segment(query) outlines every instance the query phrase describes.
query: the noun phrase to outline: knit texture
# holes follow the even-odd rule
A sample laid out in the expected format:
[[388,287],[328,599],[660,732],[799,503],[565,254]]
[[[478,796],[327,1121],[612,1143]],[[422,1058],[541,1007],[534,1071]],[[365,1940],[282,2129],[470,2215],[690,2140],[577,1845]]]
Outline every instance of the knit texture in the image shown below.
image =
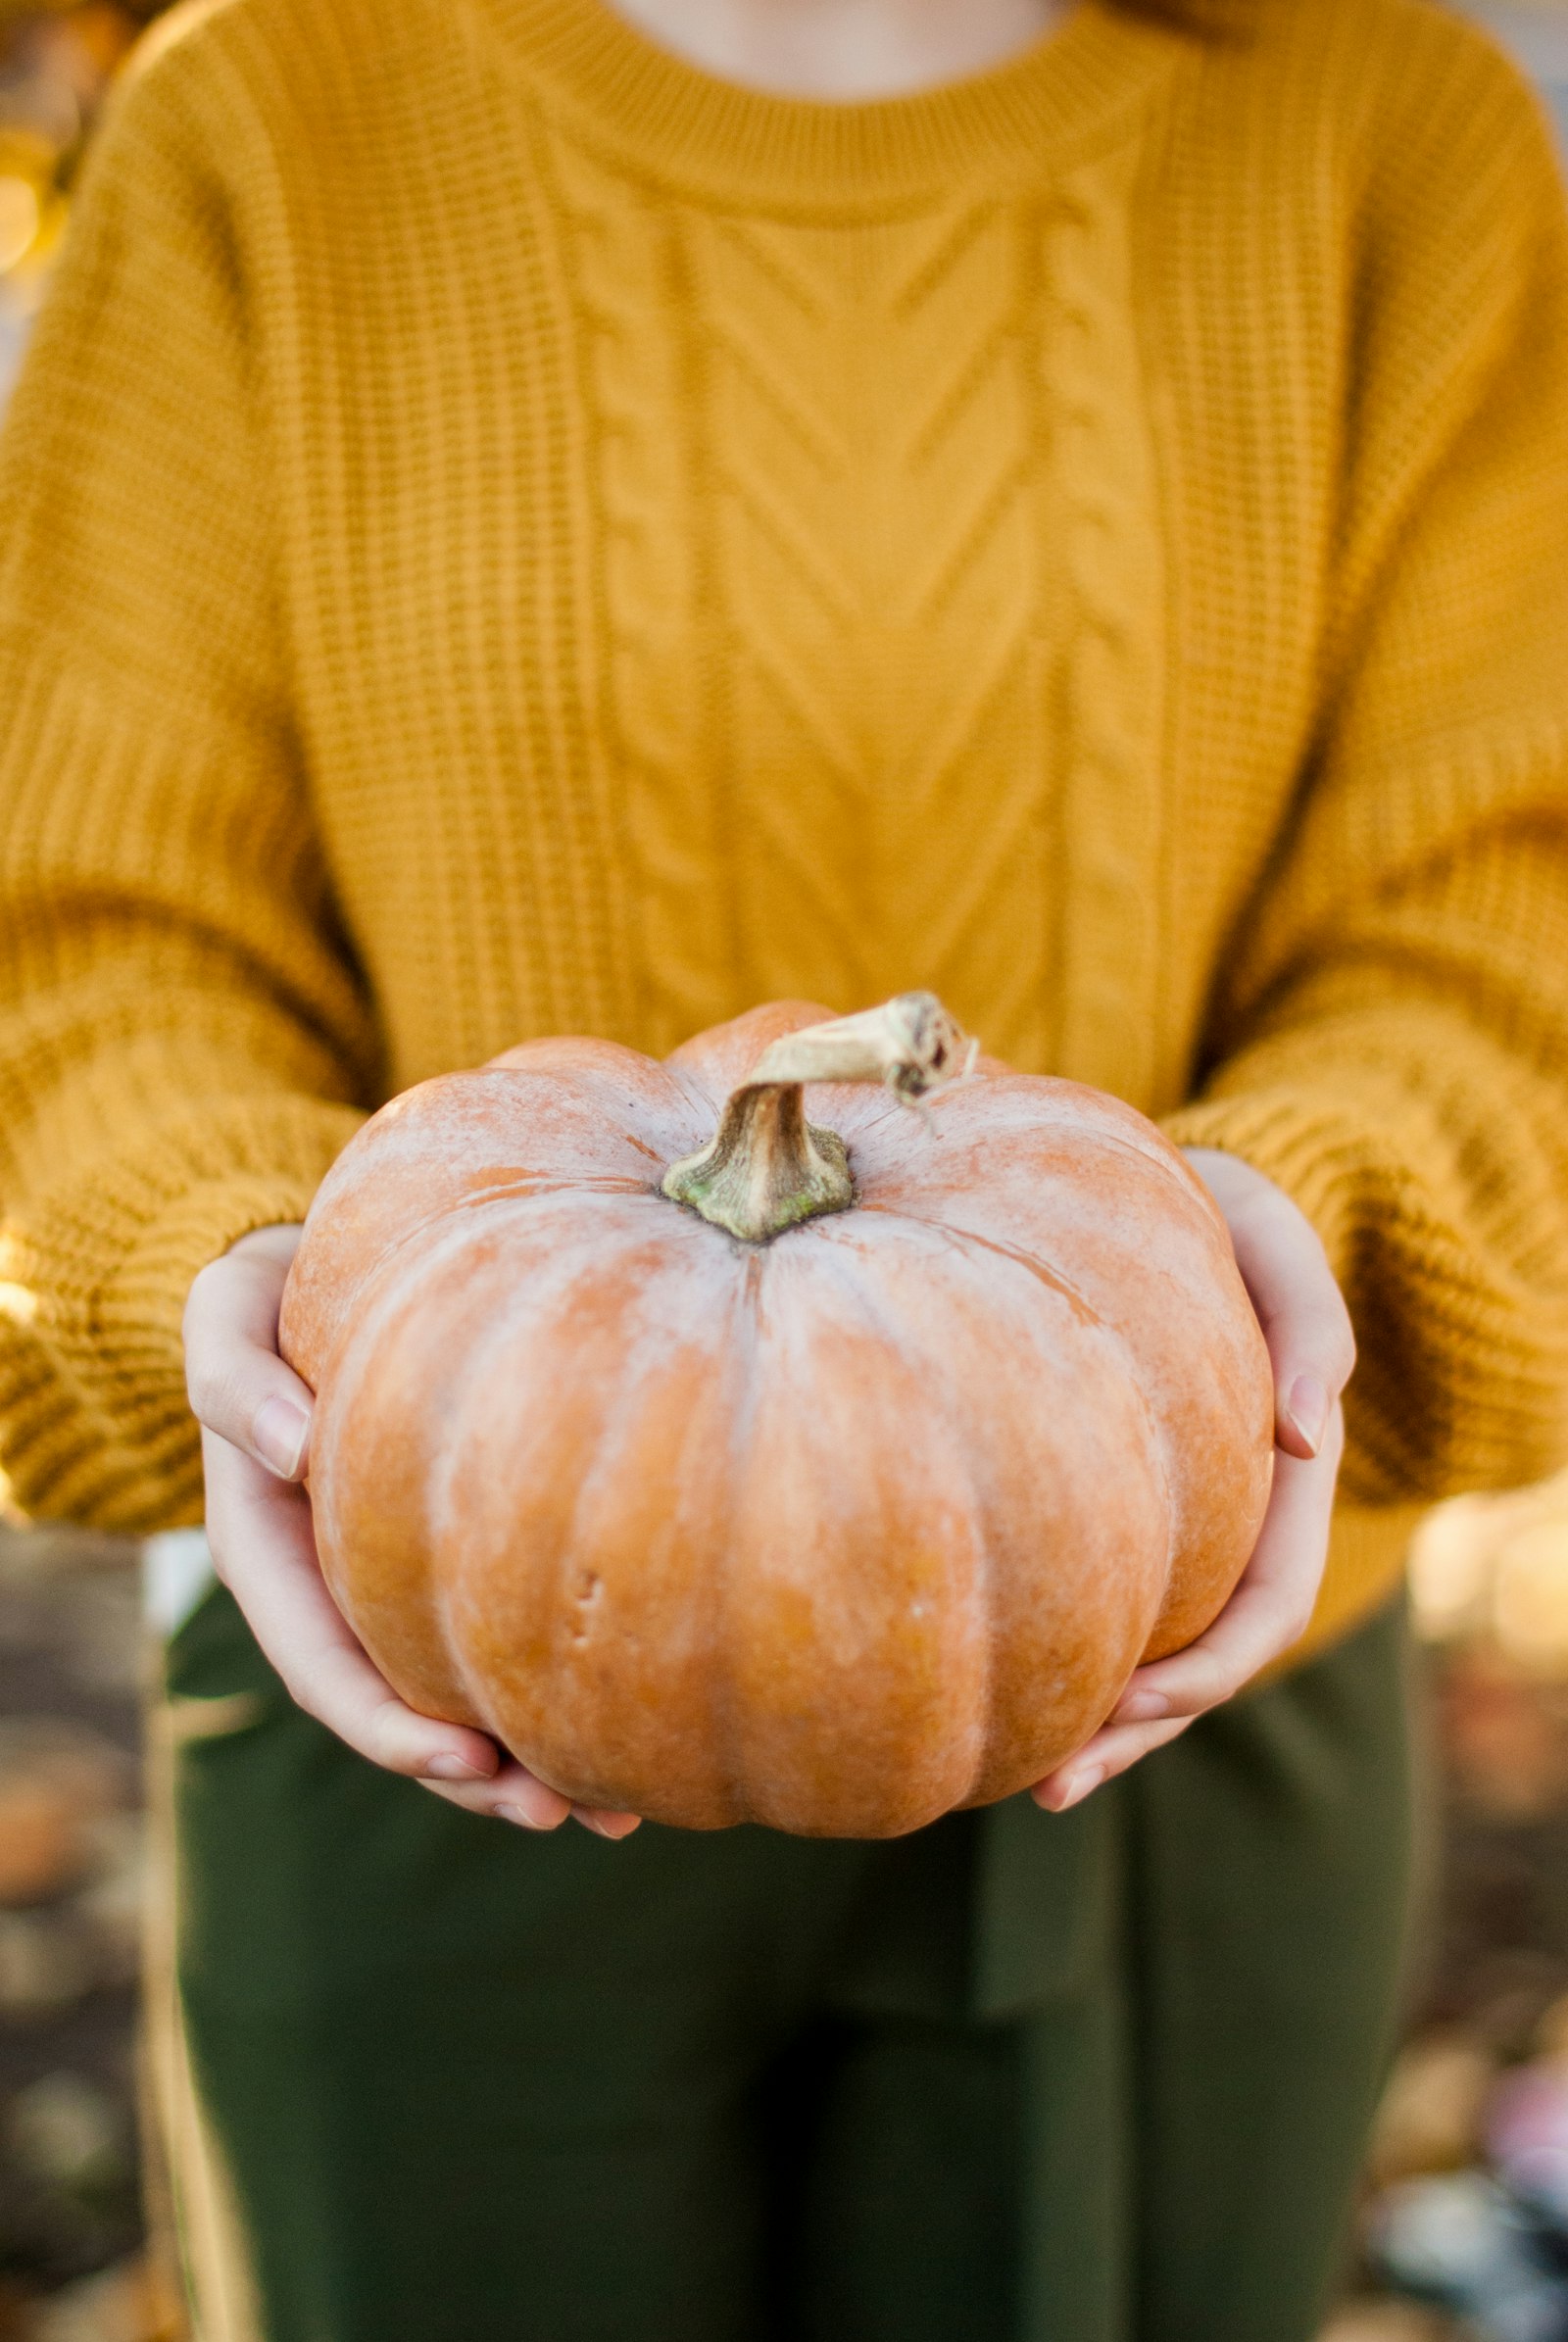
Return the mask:
[[194,1517],[200,1467],[182,1388],[179,1313],[193,1272],[251,1226],[297,1216],[360,1115],[395,1089],[544,1032],[579,1029],[654,1050],[776,994],[847,1008],[929,985],[1001,1055],[1118,1091],[1186,1142],[1234,1148],[1291,1191],[1321,1230],[1361,1338],[1343,1520],[1313,1639],[1336,1632],[1385,1590],[1416,1500],[1544,1472],[1562,1455],[1568,1372],[1568,235],[1548,142],[1531,98],[1480,35],[1413,0],[1260,0],[1248,37],[1205,38],[1094,4],[1022,60],[950,90],[847,109],[778,100],[710,81],[582,0],[205,0],[162,24],[113,109],[7,425],[0,477],[0,1189],[6,1207],[0,1402],[7,1465],[25,1505],[128,1528]]

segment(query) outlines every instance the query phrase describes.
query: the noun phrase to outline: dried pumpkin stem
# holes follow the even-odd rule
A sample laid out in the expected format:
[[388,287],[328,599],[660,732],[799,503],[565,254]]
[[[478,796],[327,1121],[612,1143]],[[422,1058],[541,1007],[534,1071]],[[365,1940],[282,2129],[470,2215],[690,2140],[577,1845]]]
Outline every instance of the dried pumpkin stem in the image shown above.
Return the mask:
[[876,1008],[783,1035],[765,1050],[747,1081],[730,1094],[714,1137],[706,1147],[668,1168],[662,1191],[743,1241],[762,1242],[809,1216],[844,1209],[854,1201],[855,1190],[844,1142],[837,1133],[808,1123],[805,1113],[802,1086],[808,1082],[878,1082],[909,1104],[968,1073],[977,1048],[930,992],[901,995]]

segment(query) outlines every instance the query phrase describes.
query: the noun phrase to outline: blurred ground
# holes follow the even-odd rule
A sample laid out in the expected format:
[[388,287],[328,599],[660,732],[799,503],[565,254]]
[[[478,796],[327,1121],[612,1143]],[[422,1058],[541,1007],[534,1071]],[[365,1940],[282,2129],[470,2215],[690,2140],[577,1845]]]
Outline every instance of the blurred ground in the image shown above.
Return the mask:
[[139,1599],[131,1550],[114,1540],[78,1534],[0,1528],[0,2342],[152,2342],[168,2333],[136,2260],[141,2233],[133,2062],[140,1878],[138,1801]]
[[1412,1998],[1409,2037],[1387,2089],[1366,2173],[1359,2293],[1323,2342],[1563,2342],[1568,2335],[1568,1476],[1512,1497],[1461,1499],[1431,1514],[1411,1555],[1412,1603],[1429,1687],[1438,1827],[1435,1908]]

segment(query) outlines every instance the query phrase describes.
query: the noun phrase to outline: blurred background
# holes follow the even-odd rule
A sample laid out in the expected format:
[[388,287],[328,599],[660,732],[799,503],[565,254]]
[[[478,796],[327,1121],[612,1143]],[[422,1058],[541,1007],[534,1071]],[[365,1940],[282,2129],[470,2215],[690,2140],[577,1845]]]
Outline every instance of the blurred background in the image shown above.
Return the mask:
[[[1408,2037],[1386,2095],[1369,2162],[1348,2296],[1325,2342],[1568,2342],[1568,1475],[1514,1497],[1461,1499],[1431,1515],[1412,1550],[1412,1599],[1436,1752],[1432,1917],[1411,1990]],[[141,1638],[134,1550],[112,1539],[28,1526],[0,1512],[0,2342],[183,2342],[179,2314],[144,2254],[136,2092],[135,1977],[139,1922],[138,1707]],[[0,407],[13,379],[70,213],[71,194],[114,72],[160,0],[0,0]],[[1478,0],[1473,8],[1539,81],[1568,149],[1568,0]]]

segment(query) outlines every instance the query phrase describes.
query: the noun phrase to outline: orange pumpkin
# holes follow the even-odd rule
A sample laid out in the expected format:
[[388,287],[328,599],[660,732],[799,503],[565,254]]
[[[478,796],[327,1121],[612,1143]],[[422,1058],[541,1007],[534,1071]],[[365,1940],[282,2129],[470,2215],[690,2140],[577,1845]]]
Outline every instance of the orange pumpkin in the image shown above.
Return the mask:
[[282,1350],[318,1394],[310,1480],[322,1566],[337,1602],[391,1683],[417,1709],[483,1728],[568,1796],[695,1829],[751,1821],[808,1834],[887,1836],[1032,1784],[1102,1723],[1139,1659],[1180,1648],[1218,1613],[1252,1549],[1271,1481],[1269,1362],[1216,1206],[1181,1155],[1136,1111],[1095,1091],[984,1064],[964,1081],[962,1036],[929,994],[851,1019],[782,1002],[697,1037],[662,1064],[602,1040],[542,1040],[398,1097],[358,1134],[320,1189],[284,1294]]

